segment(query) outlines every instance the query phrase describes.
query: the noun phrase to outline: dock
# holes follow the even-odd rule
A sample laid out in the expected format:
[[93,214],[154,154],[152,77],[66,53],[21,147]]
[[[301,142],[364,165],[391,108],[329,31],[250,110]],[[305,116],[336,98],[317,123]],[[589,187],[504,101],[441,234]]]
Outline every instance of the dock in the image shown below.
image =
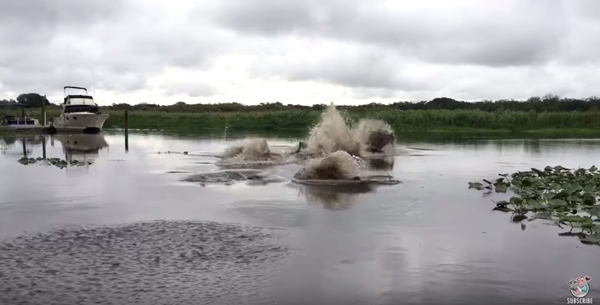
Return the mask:
[[31,125],[29,127],[28,125],[15,127],[11,126],[0,126],[0,134],[18,134],[16,135],[25,134],[35,135],[52,134],[70,134],[93,133],[97,133],[101,130],[93,130],[77,127],[57,127],[50,125],[49,126]]

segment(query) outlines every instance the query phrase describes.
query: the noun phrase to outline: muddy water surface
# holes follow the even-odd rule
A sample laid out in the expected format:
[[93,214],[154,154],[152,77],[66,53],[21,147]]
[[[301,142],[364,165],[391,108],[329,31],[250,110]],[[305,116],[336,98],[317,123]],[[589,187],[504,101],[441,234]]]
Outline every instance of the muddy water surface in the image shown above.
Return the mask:
[[[0,235],[5,241],[0,251],[0,288],[2,304],[43,304],[50,301],[108,304],[124,304],[147,301],[154,304],[401,304],[471,304],[492,302],[565,304],[570,296],[567,281],[582,274],[592,276],[590,297],[600,298],[595,280],[600,280],[600,247],[582,245],[576,238],[557,236],[562,230],[537,221],[527,222],[525,230],[510,221],[510,215],[490,211],[498,197],[482,197],[482,193],[467,189],[467,182],[546,165],[573,167],[599,165],[600,140],[484,140],[440,143],[400,141],[389,173],[404,183],[382,187],[367,194],[335,193],[304,188],[285,182],[266,185],[201,185],[178,181],[187,174],[214,171],[217,158],[201,155],[219,154],[231,143],[218,139],[180,138],[157,135],[130,135],[128,152],[121,134],[71,137],[3,138],[0,157]],[[22,156],[42,157],[44,140],[47,157],[94,161],[91,165],[65,168],[17,163]],[[290,180],[300,165],[284,165],[268,170]],[[270,145],[294,145],[298,140],[269,140]],[[236,224],[219,226],[216,222]],[[211,221],[206,226],[198,221]]]

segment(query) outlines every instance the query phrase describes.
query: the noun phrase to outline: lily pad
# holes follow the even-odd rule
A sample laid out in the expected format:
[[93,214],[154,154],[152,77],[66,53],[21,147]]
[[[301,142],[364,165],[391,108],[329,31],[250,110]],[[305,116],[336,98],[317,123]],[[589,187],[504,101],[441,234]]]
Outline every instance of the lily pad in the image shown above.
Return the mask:
[[504,184],[496,184],[495,187],[495,191],[498,193],[506,193],[508,190],[508,186]]
[[484,187],[482,183],[476,182],[469,182],[469,188],[473,188],[479,190],[485,189],[484,188]]
[[508,212],[512,212],[513,210],[505,206],[499,206],[495,207],[491,210],[495,211]]
[[522,215],[515,215],[512,217],[512,221],[515,222],[520,222],[528,218],[526,217],[528,216]]
[[[468,187],[480,190],[493,187],[496,193],[509,193],[510,197],[504,200],[495,202],[494,211],[509,212],[516,213],[511,219],[516,222],[540,220],[549,221],[560,227],[580,228],[581,232],[571,236],[579,236],[582,242],[600,244],[598,235],[600,231],[600,171],[595,165],[588,168],[569,169],[557,164],[557,166],[547,166],[542,170],[534,167],[529,171],[520,171],[510,174],[497,174],[502,178],[497,178],[493,183],[487,179],[483,180],[487,187],[481,182],[470,182]],[[536,213],[528,217],[524,215],[532,212]]]
[[57,158],[47,158],[45,159],[40,157],[36,158],[29,158],[23,157],[17,161],[23,165],[36,164],[47,165],[51,165],[57,167],[61,169],[65,168],[69,166],[81,166],[90,165],[93,163],[90,161],[85,161],[73,160],[69,161]]
[[600,245],[600,233],[594,233],[596,234],[588,235],[580,237],[580,241],[585,244],[591,244]]

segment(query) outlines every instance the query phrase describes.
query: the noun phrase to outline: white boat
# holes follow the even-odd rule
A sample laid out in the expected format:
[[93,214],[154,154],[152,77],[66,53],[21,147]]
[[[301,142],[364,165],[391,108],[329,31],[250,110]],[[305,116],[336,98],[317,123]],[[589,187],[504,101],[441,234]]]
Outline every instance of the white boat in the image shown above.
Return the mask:
[[[92,96],[87,94],[87,89],[82,87],[66,86],[64,88],[65,95],[64,102],[62,105],[62,111],[61,115],[53,119],[53,125],[58,128],[79,128],[84,129],[84,132],[101,132],[103,125],[110,115],[101,113],[98,106],[95,102]],[[73,89],[84,90],[85,94],[79,94],[75,95],[67,94],[67,89]]]

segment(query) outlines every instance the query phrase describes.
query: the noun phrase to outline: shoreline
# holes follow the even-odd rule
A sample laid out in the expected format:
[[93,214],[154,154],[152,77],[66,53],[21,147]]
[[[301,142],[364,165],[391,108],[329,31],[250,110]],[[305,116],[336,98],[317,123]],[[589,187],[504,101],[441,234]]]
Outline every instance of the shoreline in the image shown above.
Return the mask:
[[[562,129],[554,128],[545,128],[515,131],[507,129],[488,129],[460,128],[451,127],[447,128],[424,129],[410,128],[406,128],[394,131],[399,139],[407,138],[409,139],[414,137],[419,138],[424,136],[433,135],[445,136],[449,135],[454,136],[465,136],[469,137],[476,136],[485,136],[505,138],[509,139],[522,137],[527,138],[578,138],[582,137],[593,138],[600,138],[600,129],[582,128],[566,128]],[[224,138],[223,131],[217,128],[190,130],[167,129],[147,128],[133,128],[129,129],[129,134],[150,134],[171,135],[187,137],[206,136]],[[308,128],[304,129],[280,130],[275,132],[249,128],[247,131],[231,132],[227,135],[227,138],[243,138],[247,136],[260,136],[276,138],[281,138],[302,139],[308,136],[309,132]],[[121,128],[107,128],[102,131],[107,134],[118,134],[125,131]]]
[[[494,129],[460,128],[454,127],[425,129],[412,127],[406,127],[395,131],[398,139],[417,139],[442,136],[463,137],[467,138],[472,137],[485,137],[505,139],[555,139],[600,138],[600,129],[584,128],[544,128],[524,130]],[[304,129],[283,129],[276,131],[268,131],[261,129],[248,128],[247,130],[241,130],[229,132],[226,136],[221,128],[200,128],[195,130],[166,128],[129,128],[129,134],[155,134],[186,137],[201,137],[239,139],[249,136],[254,136],[276,138],[303,139],[309,134],[308,128]],[[35,133],[28,131],[23,131],[0,129],[0,137],[29,137],[39,135],[47,135],[44,133]],[[117,134],[125,132],[123,128],[104,128],[101,133],[110,134]]]
[[[530,134],[541,136],[567,135],[571,137],[579,135],[592,136],[600,136],[600,111],[589,111],[585,112],[567,111],[558,112],[546,111],[537,112],[531,111],[505,110],[493,111],[455,109],[406,110],[375,108],[368,111],[348,110],[339,108],[342,115],[347,118],[350,125],[354,125],[361,119],[373,119],[385,121],[397,134],[408,133],[461,133],[468,134],[479,133],[499,135]],[[312,126],[319,122],[324,112],[317,110],[301,110],[290,108],[282,108],[269,111],[201,111],[197,109],[188,111],[128,110],[128,129],[163,130],[170,133],[187,134],[211,134],[226,135],[244,133],[280,134],[284,135],[301,136],[307,135]],[[125,110],[102,109],[109,117],[104,125],[104,129],[125,128]],[[41,109],[33,108],[28,113],[40,121],[42,116]],[[47,117],[53,117],[59,114],[56,109],[46,109]]]

